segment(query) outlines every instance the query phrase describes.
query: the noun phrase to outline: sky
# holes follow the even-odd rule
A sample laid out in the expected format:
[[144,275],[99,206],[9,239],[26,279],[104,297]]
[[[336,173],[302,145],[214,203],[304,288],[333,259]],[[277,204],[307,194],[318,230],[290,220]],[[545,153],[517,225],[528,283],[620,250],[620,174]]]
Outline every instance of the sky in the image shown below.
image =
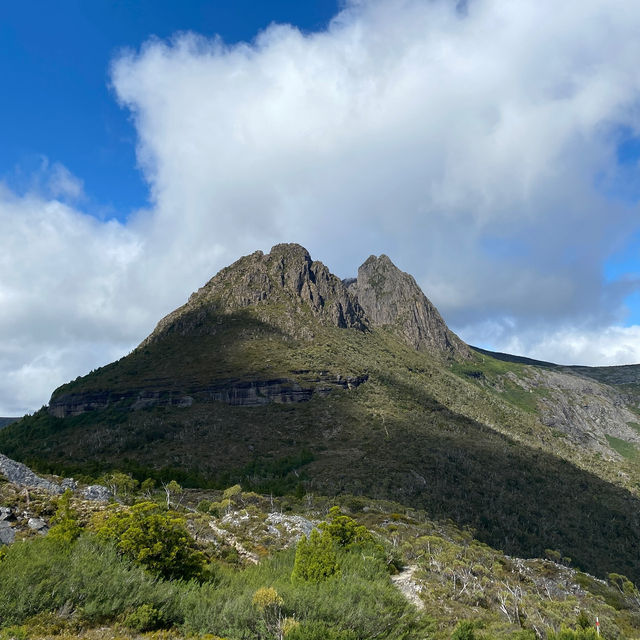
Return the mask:
[[556,362],[594,365],[640,363],[640,38],[640,5],[623,0],[388,0],[234,2],[27,0],[2,6],[0,22],[0,415],[21,415],[46,405],[54,387],[129,353],[163,317],[223,267],[245,254],[283,242],[299,242],[340,277],[352,277],[368,255],[386,253],[400,268],[412,274],[452,328],[470,344]]

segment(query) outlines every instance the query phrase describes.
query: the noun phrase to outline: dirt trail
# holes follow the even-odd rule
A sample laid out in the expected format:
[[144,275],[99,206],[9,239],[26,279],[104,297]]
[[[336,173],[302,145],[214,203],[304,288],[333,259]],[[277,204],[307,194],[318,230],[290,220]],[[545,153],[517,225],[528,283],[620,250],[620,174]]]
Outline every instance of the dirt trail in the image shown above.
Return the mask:
[[417,565],[410,565],[397,574],[391,577],[393,583],[410,602],[420,609],[424,608],[424,604],[420,597],[421,587],[413,578],[414,573],[418,569]]

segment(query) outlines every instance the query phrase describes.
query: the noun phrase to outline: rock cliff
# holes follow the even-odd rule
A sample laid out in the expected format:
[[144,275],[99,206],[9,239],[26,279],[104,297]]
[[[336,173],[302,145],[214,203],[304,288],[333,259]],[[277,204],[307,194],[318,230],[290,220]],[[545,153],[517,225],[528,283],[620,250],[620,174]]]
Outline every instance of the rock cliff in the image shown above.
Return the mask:
[[335,389],[354,389],[367,380],[368,375],[343,377],[319,376],[304,376],[305,372],[295,372],[300,375],[300,381],[283,378],[264,380],[221,380],[206,386],[191,384],[188,394],[167,390],[131,389],[126,391],[61,394],[53,397],[49,405],[49,414],[59,418],[79,415],[89,412],[108,408],[124,401],[134,411],[156,407],[172,407],[183,408],[190,407],[196,400],[223,402],[229,405],[250,407],[273,403],[283,404],[309,401],[314,395],[325,396]]
[[471,349],[449,329],[435,307],[424,294],[413,277],[397,268],[385,254],[378,257],[372,255],[359,267],[357,280],[347,281],[349,290],[355,294],[372,327],[390,327],[409,344],[415,348],[460,359],[467,359],[471,357]]

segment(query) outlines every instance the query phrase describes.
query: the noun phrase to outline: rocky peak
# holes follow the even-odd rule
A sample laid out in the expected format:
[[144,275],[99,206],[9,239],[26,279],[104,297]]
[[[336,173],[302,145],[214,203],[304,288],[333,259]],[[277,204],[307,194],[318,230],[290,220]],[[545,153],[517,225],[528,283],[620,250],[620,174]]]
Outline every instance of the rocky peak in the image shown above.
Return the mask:
[[217,275],[197,293],[196,297],[216,297],[222,300],[226,308],[235,309],[254,305],[271,300],[283,302],[294,307],[301,305],[309,307],[314,316],[327,324],[345,328],[365,329],[364,313],[354,296],[349,292],[340,279],[333,275],[322,262],[312,260],[307,250],[298,244],[278,244],[273,247],[268,255],[258,252],[241,259]]
[[449,330],[437,310],[425,296],[412,276],[399,270],[386,255],[370,256],[359,269],[357,279],[339,280],[321,261],[314,261],[307,250],[299,244],[277,244],[267,254],[257,251],[241,258],[221,271],[190,297],[187,303],[161,320],[156,329],[140,346],[154,341],[167,331],[176,331],[184,335],[216,330],[208,327],[210,317],[250,310],[259,319],[297,337],[313,337],[315,324],[362,330],[372,327],[390,326],[412,347],[451,357],[467,359],[471,354],[468,346]]
[[192,324],[187,317],[203,316],[203,309],[225,314],[251,308],[257,316],[290,332],[297,333],[296,325],[305,324],[305,311],[310,311],[313,319],[325,325],[365,330],[367,326],[364,312],[351,292],[322,262],[313,261],[307,250],[298,244],[279,244],[274,246],[268,254],[258,251],[241,258],[231,265],[223,269],[204,286],[192,295],[187,304],[162,319],[153,333],[143,344],[154,340],[165,331],[179,323],[181,331],[188,332]]
[[359,304],[363,308],[372,327],[391,326],[409,344],[417,349],[423,349],[457,358],[467,359],[472,356],[469,347],[452,332],[448,328],[437,310],[424,294],[412,276],[398,269],[385,254],[378,257],[372,255],[359,267],[357,280],[348,282],[348,289],[356,294]]

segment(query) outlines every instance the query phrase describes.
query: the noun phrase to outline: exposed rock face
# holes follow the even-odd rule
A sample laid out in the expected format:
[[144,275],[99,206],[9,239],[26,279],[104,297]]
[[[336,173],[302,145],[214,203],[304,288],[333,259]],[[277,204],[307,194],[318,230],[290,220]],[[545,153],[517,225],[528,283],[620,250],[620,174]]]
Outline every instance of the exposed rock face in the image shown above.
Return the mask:
[[267,380],[225,380],[206,386],[191,386],[190,391],[191,395],[160,391],[143,391],[135,390],[128,392],[100,392],[89,394],[67,394],[58,396],[51,400],[48,411],[53,415],[61,418],[78,415],[91,411],[106,408],[113,404],[127,400],[133,401],[129,408],[136,410],[159,406],[189,407],[194,403],[193,395],[203,399],[217,401],[236,406],[260,406],[272,402],[279,403],[308,402],[315,394],[325,396],[335,389],[354,389],[367,380],[369,375],[365,375],[354,377],[342,377],[316,376],[312,379],[299,382],[286,378]]
[[359,269],[357,280],[347,281],[349,290],[356,294],[360,306],[364,309],[372,327],[391,326],[409,344],[415,348],[462,359],[471,358],[471,352],[468,346],[449,330],[437,310],[424,294],[412,276],[399,270],[385,254],[378,257],[371,255]]
[[72,478],[64,478],[60,484],[61,488],[65,491],[68,489],[72,491],[76,491],[77,487],[78,486],[76,481]]
[[15,461],[1,454],[0,455],[0,474],[4,475],[8,481],[22,487],[42,489],[50,493],[57,494],[61,494],[64,490],[60,486],[37,475],[23,464]]
[[[152,334],[142,343],[141,347],[155,340],[166,331],[173,330],[188,333],[198,322],[205,310],[215,310],[222,313],[228,313],[252,307],[260,317],[260,311],[265,311],[267,321],[275,323],[289,333],[294,333],[305,317],[300,312],[307,309],[315,319],[324,325],[362,330],[366,329],[365,314],[355,298],[347,289],[340,279],[333,275],[323,263],[312,260],[307,250],[297,244],[280,244],[273,247],[268,255],[258,251],[237,261],[230,266],[223,269],[204,286],[191,296],[187,303],[161,320]],[[278,314],[268,313],[266,302],[283,303]]]
[[317,526],[317,523],[298,515],[285,515],[279,512],[271,512],[266,516],[265,523],[269,525],[267,531],[272,535],[278,537],[285,536],[291,539],[291,543],[297,542],[303,535],[308,537],[313,529]]
[[625,397],[610,386],[602,384],[592,379],[548,369],[536,368],[527,371],[526,378],[507,374],[513,382],[528,390],[540,387],[546,390],[546,394],[538,399],[541,421],[546,425],[562,433],[581,446],[596,450],[608,456],[619,457],[611,448],[607,440],[607,436],[617,438],[640,446],[640,433],[635,426],[639,418],[629,410]]
[[341,378],[334,380],[326,380],[323,385],[303,387],[297,382],[286,379],[238,382],[234,384],[226,384],[210,388],[208,392],[212,400],[224,402],[231,405],[240,406],[258,406],[268,404],[272,402],[281,403],[304,402],[310,400],[314,394],[326,396],[335,388],[351,389],[355,388],[367,380],[368,376],[364,375],[359,377]]
[[123,392],[100,391],[77,394],[73,393],[56,396],[51,399],[48,410],[51,415],[61,418],[79,415],[95,410],[104,409],[113,404],[124,401],[130,402],[133,410],[143,409],[154,406],[166,406],[189,407],[193,402],[193,398],[182,393],[177,393],[170,391],[158,391],[135,389],[131,389]]

